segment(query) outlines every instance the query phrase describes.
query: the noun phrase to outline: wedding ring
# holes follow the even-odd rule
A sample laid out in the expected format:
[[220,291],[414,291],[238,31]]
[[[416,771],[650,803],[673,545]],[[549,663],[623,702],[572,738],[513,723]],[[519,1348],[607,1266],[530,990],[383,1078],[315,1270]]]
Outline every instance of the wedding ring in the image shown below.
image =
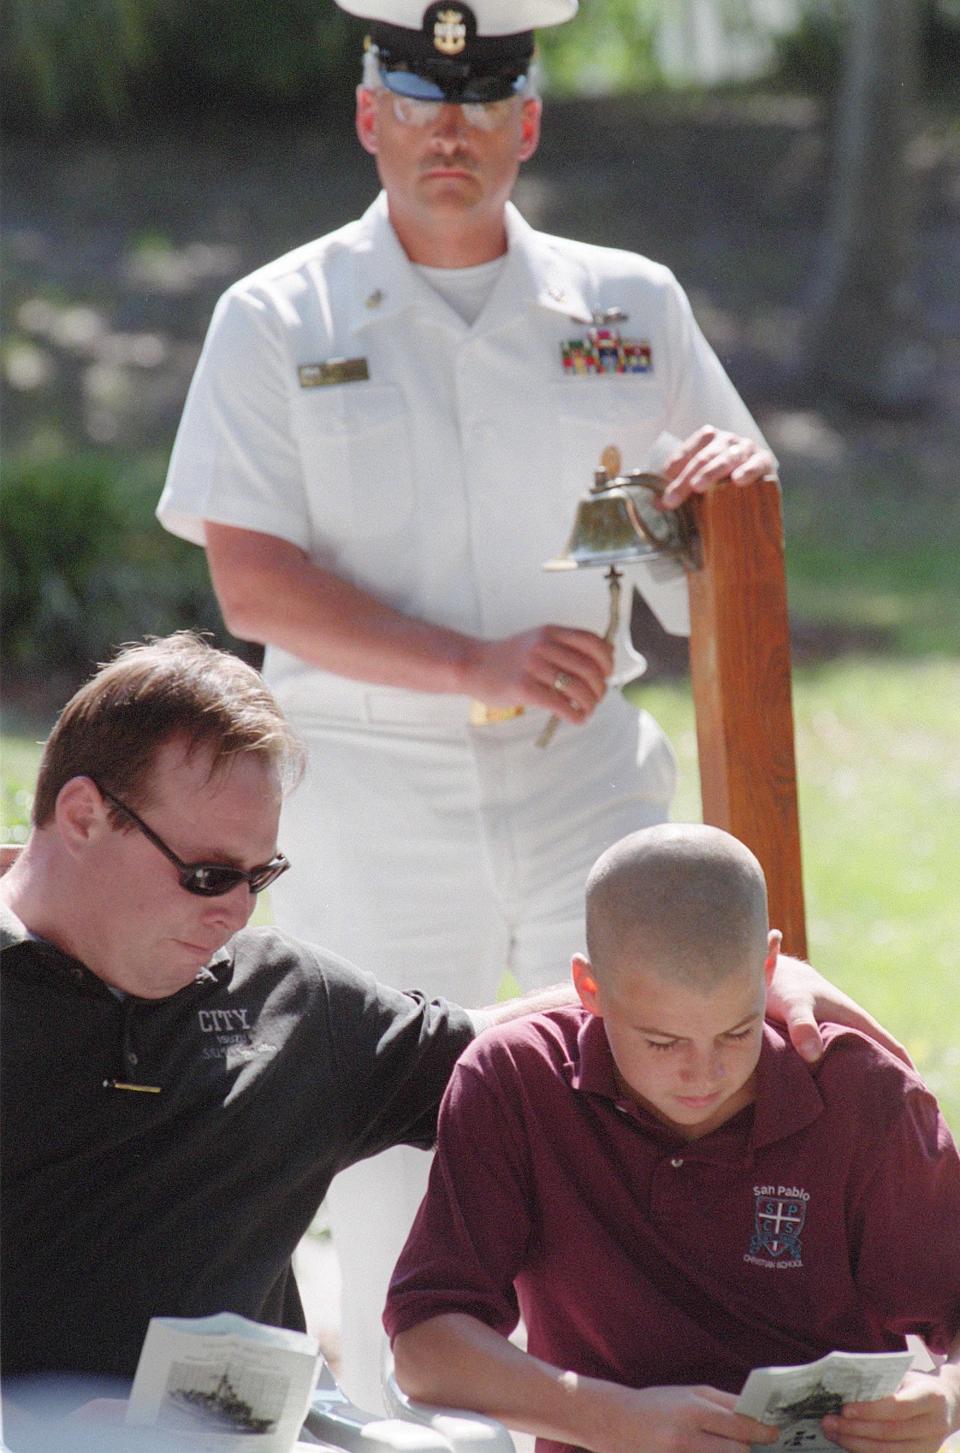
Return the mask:
[[564,693],[566,689],[571,683],[571,677],[565,672],[561,670],[556,673],[553,682],[553,689],[559,693]]

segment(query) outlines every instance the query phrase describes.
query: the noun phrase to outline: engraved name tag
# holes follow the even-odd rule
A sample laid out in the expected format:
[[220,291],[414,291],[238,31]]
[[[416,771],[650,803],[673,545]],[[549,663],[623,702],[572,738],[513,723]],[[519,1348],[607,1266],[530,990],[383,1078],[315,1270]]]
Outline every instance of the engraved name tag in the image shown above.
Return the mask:
[[368,380],[369,376],[368,365],[365,357],[330,359],[325,362],[301,365],[297,370],[301,388],[312,388]]

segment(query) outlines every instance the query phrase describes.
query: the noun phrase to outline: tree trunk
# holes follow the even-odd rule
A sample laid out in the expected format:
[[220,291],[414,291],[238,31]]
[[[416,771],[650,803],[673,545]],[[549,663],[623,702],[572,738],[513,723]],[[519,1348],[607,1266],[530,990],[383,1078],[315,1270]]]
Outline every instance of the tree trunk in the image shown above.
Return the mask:
[[911,299],[916,225],[916,201],[905,152],[916,121],[920,31],[920,0],[851,0],[852,12],[837,131],[830,209],[800,348],[800,371],[806,382],[827,389],[851,403],[889,411],[917,408],[926,400],[931,373],[931,352],[922,340]]

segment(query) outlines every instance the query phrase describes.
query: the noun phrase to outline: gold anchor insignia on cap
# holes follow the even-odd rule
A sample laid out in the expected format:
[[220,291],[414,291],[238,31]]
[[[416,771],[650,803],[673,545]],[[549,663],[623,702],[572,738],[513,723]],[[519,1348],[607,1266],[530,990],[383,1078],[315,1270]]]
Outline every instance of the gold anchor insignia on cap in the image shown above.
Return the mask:
[[433,42],[436,49],[446,56],[454,56],[459,54],[465,49],[467,38],[467,27],[462,12],[453,8],[437,12],[433,29]]

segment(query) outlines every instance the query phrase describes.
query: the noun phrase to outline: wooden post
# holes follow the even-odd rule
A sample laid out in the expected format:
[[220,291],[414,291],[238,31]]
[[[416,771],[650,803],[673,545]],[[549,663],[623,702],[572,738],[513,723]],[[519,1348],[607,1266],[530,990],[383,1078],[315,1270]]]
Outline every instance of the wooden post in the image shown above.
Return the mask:
[[723,486],[693,501],[704,567],[688,576],[691,614],[690,662],[697,735],[704,822],[726,829],[752,848],[767,876],[771,925],[783,930],[785,951],[805,958],[806,943],[792,710],[790,650],[779,486],[767,483],[747,487]]

